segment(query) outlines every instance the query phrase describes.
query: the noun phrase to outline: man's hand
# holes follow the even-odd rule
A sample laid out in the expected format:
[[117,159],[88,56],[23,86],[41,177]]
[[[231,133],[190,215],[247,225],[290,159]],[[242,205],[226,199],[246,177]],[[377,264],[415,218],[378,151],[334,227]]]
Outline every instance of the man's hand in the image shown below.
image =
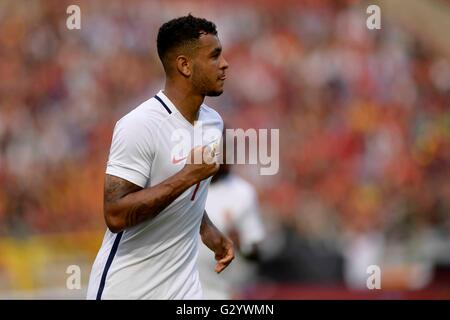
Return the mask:
[[201,181],[215,174],[218,170],[220,166],[217,161],[216,156],[216,149],[209,146],[199,146],[194,148],[193,148],[187,158],[186,164],[182,170],[183,172],[194,179],[196,183]]
[[231,262],[234,258],[234,248],[233,243],[230,239],[225,236],[222,235],[222,239],[220,245],[213,249],[217,263],[215,267],[215,273],[219,273],[227,267]]
[[231,262],[234,258],[234,246],[232,241],[226,236],[219,231],[210,220],[205,210],[200,228],[200,232],[203,243],[210,249],[214,252],[217,263],[215,267],[215,272],[219,273],[225,269]]

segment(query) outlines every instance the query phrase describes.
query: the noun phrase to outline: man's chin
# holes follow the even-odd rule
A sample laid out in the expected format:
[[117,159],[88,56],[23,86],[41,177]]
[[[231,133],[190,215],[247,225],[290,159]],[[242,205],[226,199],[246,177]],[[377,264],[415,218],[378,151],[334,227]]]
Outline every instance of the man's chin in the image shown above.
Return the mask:
[[213,97],[220,96],[223,92],[225,90],[221,89],[218,89],[220,90],[216,90],[207,92],[206,96]]

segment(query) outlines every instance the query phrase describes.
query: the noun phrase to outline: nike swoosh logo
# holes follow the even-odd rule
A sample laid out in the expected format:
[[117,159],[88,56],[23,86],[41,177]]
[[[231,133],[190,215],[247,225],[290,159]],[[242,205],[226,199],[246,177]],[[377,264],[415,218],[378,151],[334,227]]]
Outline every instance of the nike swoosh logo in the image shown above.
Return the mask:
[[173,156],[172,161],[173,164],[177,164],[186,159],[187,157],[188,156],[179,159],[175,159],[175,156]]

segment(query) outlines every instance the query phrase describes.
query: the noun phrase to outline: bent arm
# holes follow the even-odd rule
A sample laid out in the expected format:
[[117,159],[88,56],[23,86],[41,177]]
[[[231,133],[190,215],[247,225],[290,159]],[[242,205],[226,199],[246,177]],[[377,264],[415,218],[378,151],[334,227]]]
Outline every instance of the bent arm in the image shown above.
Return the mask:
[[215,272],[219,273],[227,267],[231,262],[234,258],[234,254],[233,243],[228,237],[221,233],[209,218],[206,211],[204,212],[200,228],[200,233],[202,241],[208,248],[214,252],[217,263],[215,267]]
[[206,211],[204,211],[203,217],[201,223],[200,229],[200,233],[202,241],[207,247],[213,251],[214,251],[214,248],[218,247],[220,244],[223,236],[224,236],[217,228],[209,218],[209,217]]
[[154,218],[180,195],[186,190],[197,182],[194,178],[189,176],[183,169],[176,174],[157,185],[149,188],[144,189],[128,181],[118,177],[106,174],[105,178],[104,199],[104,215],[106,223],[111,232],[117,233],[125,229],[136,225],[146,220]]

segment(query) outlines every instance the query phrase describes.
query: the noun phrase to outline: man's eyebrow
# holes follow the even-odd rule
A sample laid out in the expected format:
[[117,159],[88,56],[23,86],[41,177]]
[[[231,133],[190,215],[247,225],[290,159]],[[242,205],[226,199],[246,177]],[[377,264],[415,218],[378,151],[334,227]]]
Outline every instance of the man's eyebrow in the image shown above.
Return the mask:
[[216,47],[210,54],[210,56],[214,56],[216,54],[220,54],[222,52],[222,48],[220,47]]

